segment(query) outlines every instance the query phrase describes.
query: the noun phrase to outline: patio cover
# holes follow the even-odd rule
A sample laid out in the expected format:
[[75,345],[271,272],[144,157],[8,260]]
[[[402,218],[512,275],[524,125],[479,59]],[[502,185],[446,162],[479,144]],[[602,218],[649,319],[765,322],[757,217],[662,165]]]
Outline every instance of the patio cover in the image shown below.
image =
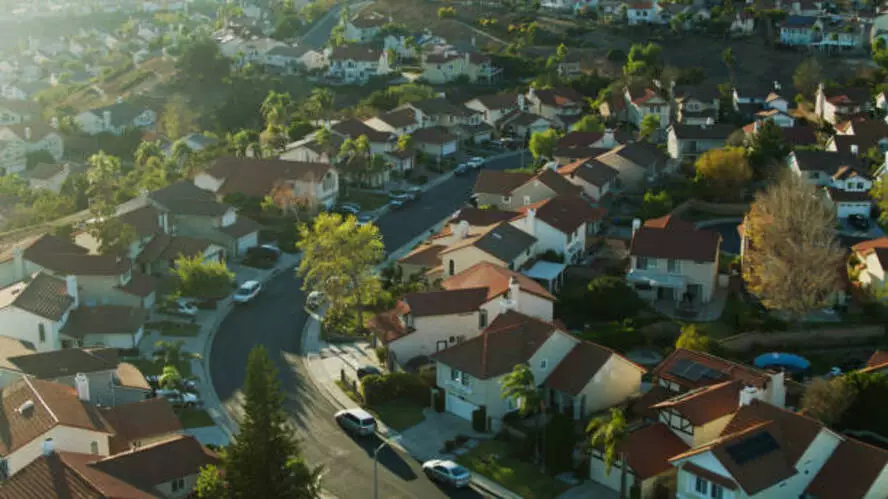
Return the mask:
[[686,286],[686,279],[682,277],[648,272],[637,269],[632,269],[627,275],[627,280],[631,282],[644,282],[656,287],[682,288]]
[[524,275],[533,279],[552,281],[558,278],[568,266],[566,264],[543,261],[536,262],[532,268],[524,272]]

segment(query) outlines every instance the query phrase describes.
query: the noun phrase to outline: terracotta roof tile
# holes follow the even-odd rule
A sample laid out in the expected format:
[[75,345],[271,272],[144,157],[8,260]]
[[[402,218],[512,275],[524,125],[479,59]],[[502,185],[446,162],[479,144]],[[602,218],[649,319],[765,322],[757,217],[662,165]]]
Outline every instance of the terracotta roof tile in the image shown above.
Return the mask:
[[[651,372],[652,376],[674,382],[687,389],[716,384],[720,383],[726,380],[739,380],[746,384],[762,387],[769,378],[766,373],[752,367],[743,365],[709,354],[683,349],[676,349],[660,364]],[[705,376],[695,381],[673,374],[682,364],[692,362],[716,371],[723,375],[715,378]]]
[[739,404],[739,393],[743,386],[742,382],[729,380],[715,385],[705,386],[656,404],[651,407],[657,409],[663,409],[670,408],[678,411],[681,415],[695,426],[700,426],[733,413],[737,411]]
[[615,353],[609,349],[590,342],[580,342],[561,360],[549,376],[545,379],[544,386],[562,392],[572,395],[579,395],[597,373],[611,358]]
[[629,433],[620,446],[620,451],[625,453],[627,463],[638,479],[643,480],[674,469],[668,460],[673,456],[687,451],[689,447],[662,423],[657,423]]
[[698,262],[714,262],[717,258],[722,237],[718,232],[702,229],[695,229],[691,224],[675,222],[661,227],[656,224],[642,226],[633,234],[629,253],[634,256],[654,258],[662,258],[682,260],[690,260]]
[[407,327],[400,317],[410,313],[410,307],[405,301],[399,301],[393,309],[388,311],[382,312],[371,318],[368,322],[368,328],[375,333],[380,340],[384,343],[388,343],[396,340],[414,331]]
[[486,301],[489,301],[506,293],[509,289],[509,284],[511,277],[516,279],[522,292],[527,292],[542,298],[552,301],[556,298],[537,282],[519,273],[512,271],[489,262],[479,262],[471,267],[441,282],[441,287],[445,289],[461,289],[486,287],[488,291]]
[[533,174],[517,172],[509,172],[484,169],[479,174],[474,185],[473,192],[478,193],[507,195],[533,178]]
[[570,234],[574,232],[584,224],[601,220],[607,210],[594,208],[581,198],[572,196],[557,196],[532,206],[523,207],[522,212],[526,213],[531,209],[536,209],[536,218],[553,228],[565,234]]
[[491,324],[478,336],[436,353],[432,358],[448,366],[465,372],[479,379],[491,379],[511,372],[515,365],[527,362],[538,349],[554,334],[559,334],[553,324],[513,311],[509,311],[497,316]]
[[810,444],[824,427],[821,423],[809,417],[783,409],[758,400],[754,400],[748,405],[740,407],[722,433],[722,437],[728,437],[736,433],[764,425],[773,425],[773,432],[790,463],[796,463],[802,456]]
[[[76,471],[65,464],[57,452],[49,456],[41,456],[20,470],[13,476],[0,484],[0,497],[7,499],[107,499],[106,495]],[[141,493],[132,497],[132,499],[148,498],[154,497],[144,492],[137,491]]]
[[409,306],[411,315],[417,317],[468,313],[478,311],[486,301],[488,291],[486,287],[470,288],[412,293],[405,295],[404,300]]
[[878,494],[878,490],[871,490],[879,476],[884,473],[888,462],[888,451],[874,447],[845,436],[846,440],[837,447],[805,491],[818,499],[864,499],[871,492]]

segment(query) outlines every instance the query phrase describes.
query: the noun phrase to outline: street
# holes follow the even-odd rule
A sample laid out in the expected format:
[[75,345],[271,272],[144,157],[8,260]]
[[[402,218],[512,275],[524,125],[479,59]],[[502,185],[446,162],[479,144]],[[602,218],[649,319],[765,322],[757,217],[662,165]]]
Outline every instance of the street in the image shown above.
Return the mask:
[[[258,344],[264,345],[277,366],[282,387],[286,395],[285,407],[302,441],[303,452],[309,464],[325,466],[324,488],[339,498],[373,497],[373,450],[379,443],[377,439],[356,439],[343,432],[332,418],[337,409],[311,382],[299,357],[302,328],[306,318],[303,308],[304,298],[300,282],[293,273],[286,272],[266,283],[262,294],[251,303],[237,308],[227,316],[215,337],[211,350],[211,371],[214,389],[230,413],[238,404],[239,391],[244,381],[246,360],[251,349]],[[378,222],[389,252],[410,241],[463,205],[467,199],[477,174],[473,172],[465,176],[455,177],[424,193],[422,199],[413,205],[383,216]],[[482,497],[472,489],[456,491],[435,485],[423,475],[418,462],[389,448],[380,454],[379,479],[379,497],[388,498]],[[516,167],[516,157],[493,160],[487,168],[503,169]]]
[[339,12],[341,7],[337,6],[332,9],[320,19],[309,30],[300,40],[300,45],[304,45],[316,50],[322,49],[330,37],[331,32],[333,28],[339,21]]

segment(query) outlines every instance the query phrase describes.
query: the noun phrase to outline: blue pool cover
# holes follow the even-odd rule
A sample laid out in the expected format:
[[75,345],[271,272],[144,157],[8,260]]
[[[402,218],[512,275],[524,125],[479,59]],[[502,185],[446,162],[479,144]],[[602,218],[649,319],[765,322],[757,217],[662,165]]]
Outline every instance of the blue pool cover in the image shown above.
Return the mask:
[[796,371],[804,371],[810,367],[810,362],[806,359],[797,355],[786,353],[773,352],[760,355],[754,359],[754,365],[759,368],[780,367]]

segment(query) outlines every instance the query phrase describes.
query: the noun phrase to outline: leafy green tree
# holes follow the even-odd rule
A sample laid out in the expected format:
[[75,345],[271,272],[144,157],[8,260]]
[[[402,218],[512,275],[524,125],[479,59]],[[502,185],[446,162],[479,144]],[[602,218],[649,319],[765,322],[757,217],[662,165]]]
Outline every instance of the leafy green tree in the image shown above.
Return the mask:
[[229,136],[227,141],[230,149],[233,154],[238,157],[246,157],[248,151],[253,145],[258,143],[258,135],[254,130],[243,129],[236,133]]
[[221,469],[214,465],[209,465],[201,468],[195,487],[194,491],[199,499],[223,499],[228,497],[227,487]]
[[676,342],[676,348],[681,348],[701,352],[710,352],[711,348],[711,342],[709,337],[699,332],[695,324],[688,324],[681,327],[681,334]]
[[603,132],[605,128],[601,120],[598,116],[592,114],[588,114],[574,124],[571,128],[572,131],[587,132]]
[[182,386],[183,378],[178,368],[174,365],[165,365],[162,370],[162,373],[159,379],[159,385],[164,388],[169,389],[177,389]]
[[176,61],[177,72],[186,84],[191,88],[198,91],[202,88],[207,88],[217,84],[228,76],[230,72],[230,62],[222,55],[218,44],[208,36],[201,36],[190,40],[184,45],[181,56]]
[[399,136],[397,142],[397,149],[402,152],[411,150],[413,147],[413,138],[411,134],[404,134]]
[[294,104],[292,98],[289,93],[275,91],[271,90],[263,102],[260,109],[266,124],[280,126],[289,122],[290,115]]
[[142,166],[146,164],[149,158],[158,158],[163,156],[163,151],[161,147],[160,142],[155,140],[156,141],[144,141],[140,143],[134,155],[134,159],[137,166]]
[[154,357],[158,360],[165,366],[170,366],[177,367],[182,365],[184,361],[201,358],[200,354],[184,351],[185,340],[166,341],[168,340],[160,340],[155,343]]
[[116,157],[107,155],[102,151],[89,158],[90,168],[87,173],[87,193],[92,218],[89,224],[89,232],[99,243],[99,252],[103,254],[123,256],[136,238],[135,230],[115,216],[118,197],[122,187],[122,180],[120,160]]
[[614,276],[602,276],[594,279],[588,284],[584,300],[585,305],[584,310],[590,320],[599,321],[621,320],[635,315],[641,306],[639,297],[626,283],[625,278]]
[[794,85],[798,91],[808,98],[813,98],[816,90],[822,79],[822,72],[821,67],[816,58],[810,58],[801,62],[796,68],[793,74],[793,81]]
[[560,136],[559,132],[553,128],[547,130],[533,133],[529,142],[529,150],[535,159],[549,159],[553,158],[555,153]]
[[843,376],[827,380],[822,378],[816,378],[807,386],[802,399],[802,407],[807,415],[819,420],[827,425],[832,425],[840,421],[851,406],[857,394],[855,388]]
[[756,178],[762,180],[770,176],[772,171],[777,171],[775,167],[785,160],[791,149],[786,141],[785,136],[781,128],[771,120],[766,120],[759,128],[757,132],[750,141],[749,154],[749,162],[753,169]]
[[620,451],[620,447],[625,440],[629,432],[624,412],[618,408],[610,408],[610,417],[600,416],[590,421],[586,428],[586,432],[589,436],[590,447],[601,450],[607,475],[609,474],[617,460],[621,461],[620,498],[626,497],[626,468],[625,457]]
[[733,147],[727,147],[719,149],[711,149],[699,157],[695,163],[695,167],[698,181],[704,183],[713,192],[715,199],[732,200],[739,200],[743,198],[747,187],[753,176],[753,172],[748,162],[745,149]]
[[288,417],[283,408],[285,396],[281,389],[276,370],[264,347],[260,345],[253,349],[248,359],[244,393],[243,417],[239,423],[238,437],[226,450],[224,461],[224,476],[233,499],[272,498],[314,499],[320,497],[322,467],[310,468],[301,456],[301,450],[293,429],[287,422]]
[[641,212],[644,219],[658,218],[667,214],[673,209],[674,203],[671,195],[666,190],[656,191],[647,191],[644,195],[642,208]]
[[303,289],[309,291],[318,290],[324,292],[333,306],[354,306],[358,319],[358,327],[362,329],[364,308],[378,300],[381,289],[380,277],[375,271],[375,266],[383,260],[383,244],[379,229],[374,224],[358,225],[354,217],[343,218],[337,214],[321,213],[311,224],[300,226],[300,239],[296,246],[304,253],[297,273],[304,278]]
[[633,44],[630,49],[623,71],[625,76],[655,76],[659,71],[662,64],[661,60],[662,50],[661,46],[651,41],[646,44]]
[[648,141],[656,134],[660,127],[660,116],[653,114],[647,114],[642,120],[639,127],[639,140],[644,141]]
[[309,102],[313,112],[318,119],[329,120],[334,109],[335,101],[335,92],[331,89],[327,87],[315,87],[312,90]]
[[161,115],[160,122],[162,131],[172,140],[176,140],[196,130],[195,125],[198,116],[194,106],[190,104],[186,98],[180,94],[174,94],[165,102]]
[[[539,429],[544,402],[541,392],[536,383],[533,372],[527,364],[516,364],[512,371],[505,375],[501,381],[501,399],[511,400],[517,405],[520,416],[525,417],[534,413],[536,417],[535,426]],[[539,441],[535,452],[540,453]]]
[[199,255],[188,257],[183,255],[176,259],[172,272],[177,281],[177,289],[182,296],[200,298],[220,298],[230,294],[235,278],[234,273],[221,261],[204,261],[203,256]]

